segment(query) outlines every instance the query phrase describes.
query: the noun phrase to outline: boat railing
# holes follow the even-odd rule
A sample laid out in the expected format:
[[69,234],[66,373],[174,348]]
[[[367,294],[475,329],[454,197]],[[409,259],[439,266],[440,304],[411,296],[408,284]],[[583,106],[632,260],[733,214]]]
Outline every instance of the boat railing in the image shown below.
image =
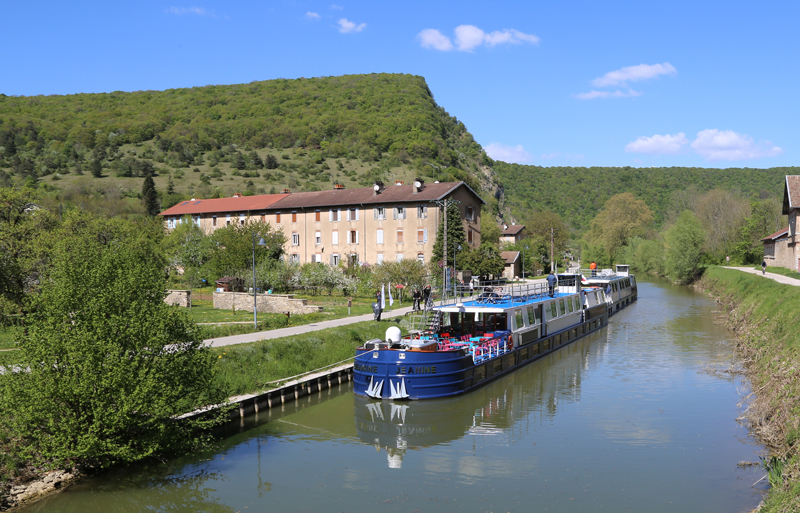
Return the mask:
[[[488,305],[497,304],[511,304],[528,302],[532,300],[541,299],[550,296],[550,288],[547,282],[542,280],[538,280],[534,283],[510,283],[499,281],[494,283],[484,282],[481,286],[471,289],[467,286],[460,286],[456,291],[455,296],[443,297],[436,306],[453,306],[461,304],[467,301],[475,301],[479,303]],[[560,280],[552,291],[558,293],[560,284],[562,292],[569,286],[574,287],[576,283]]]
[[474,363],[479,363],[496,358],[513,350],[513,339],[509,331],[500,331],[496,332],[485,333],[483,336],[473,337],[464,336],[459,338],[446,336],[446,334],[436,338],[438,342],[437,349],[441,351],[464,350],[472,356]]

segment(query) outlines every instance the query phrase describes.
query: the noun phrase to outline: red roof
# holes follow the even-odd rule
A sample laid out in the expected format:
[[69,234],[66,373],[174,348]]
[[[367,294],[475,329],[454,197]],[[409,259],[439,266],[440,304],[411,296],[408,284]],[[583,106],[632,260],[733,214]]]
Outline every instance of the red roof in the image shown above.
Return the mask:
[[502,228],[502,234],[505,235],[515,235],[522,231],[524,229],[524,225],[506,225],[507,227]]
[[516,262],[519,257],[520,253],[519,251],[503,251],[499,253],[501,257],[504,260],[506,264],[512,264]]
[[776,240],[783,237],[784,236],[788,236],[789,228],[787,227],[772,234],[767,236],[767,237],[760,239],[763,241],[771,241]]
[[179,216],[191,214],[198,214],[220,212],[243,212],[263,210],[268,208],[280,200],[291,194],[272,194],[270,195],[263,195],[208,199],[199,199],[182,202],[160,213],[161,216]]

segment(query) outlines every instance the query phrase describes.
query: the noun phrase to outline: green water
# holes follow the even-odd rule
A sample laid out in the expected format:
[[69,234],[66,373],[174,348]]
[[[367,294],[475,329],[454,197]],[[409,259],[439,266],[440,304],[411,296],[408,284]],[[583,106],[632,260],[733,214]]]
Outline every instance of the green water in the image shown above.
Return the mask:
[[608,327],[481,389],[455,399],[407,403],[365,401],[355,397],[347,385],[249,419],[244,427],[235,428],[216,450],[171,462],[114,471],[88,480],[21,511],[57,513],[94,511],[333,512],[497,511],[610,512],[746,512],[758,505],[764,485],[753,486],[763,475],[761,468],[737,468],[739,461],[756,461],[764,451],[735,419],[743,413],[738,404],[747,385],[728,373],[715,372],[730,367],[730,334],[714,323],[714,303],[698,293],[660,283],[641,283],[639,301],[612,318]]

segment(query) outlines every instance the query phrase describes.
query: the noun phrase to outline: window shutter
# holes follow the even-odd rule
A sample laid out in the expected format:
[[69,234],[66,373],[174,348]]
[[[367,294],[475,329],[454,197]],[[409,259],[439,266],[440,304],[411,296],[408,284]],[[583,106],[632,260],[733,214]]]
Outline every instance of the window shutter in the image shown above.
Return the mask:
[[425,229],[423,231],[423,242],[426,243],[428,242],[428,231],[429,230]]
[[329,210],[329,221],[332,222],[333,220],[333,210],[331,210],[333,209]]
[[359,213],[360,209],[357,209],[355,210],[356,218],[355,220],[358,221],[359,219]]
[[359,244],[359,233],[356,229],[355,234],[355,244]]
[[373,219],[376,220],[377,220],[378,216],[378,209],[379,208],[375,207],[373,209]]
[[330,265],[334,265],[334,257],[332,254],[330,257]]
[[394,207],[393,210],[393,219],[397,220],[397,207]]

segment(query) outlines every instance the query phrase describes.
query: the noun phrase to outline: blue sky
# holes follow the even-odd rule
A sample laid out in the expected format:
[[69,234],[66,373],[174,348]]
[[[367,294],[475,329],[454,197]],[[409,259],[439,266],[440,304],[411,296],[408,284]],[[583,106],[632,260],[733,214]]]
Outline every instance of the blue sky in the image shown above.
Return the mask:
[[800,110],[797,93],[800,82],[798,19],[800,3],[736,1],[611,2],[589,1],[440,2],[292,1],[233,2],[168,0],[127,2],[8,2],[3,9],[1,93],[26,95],[145,90],[247,82],[259,80],[383,72],[423,75],[439,104],[462,121],[492,157],[506,161],[540,165],[763,167],[800,165]]

